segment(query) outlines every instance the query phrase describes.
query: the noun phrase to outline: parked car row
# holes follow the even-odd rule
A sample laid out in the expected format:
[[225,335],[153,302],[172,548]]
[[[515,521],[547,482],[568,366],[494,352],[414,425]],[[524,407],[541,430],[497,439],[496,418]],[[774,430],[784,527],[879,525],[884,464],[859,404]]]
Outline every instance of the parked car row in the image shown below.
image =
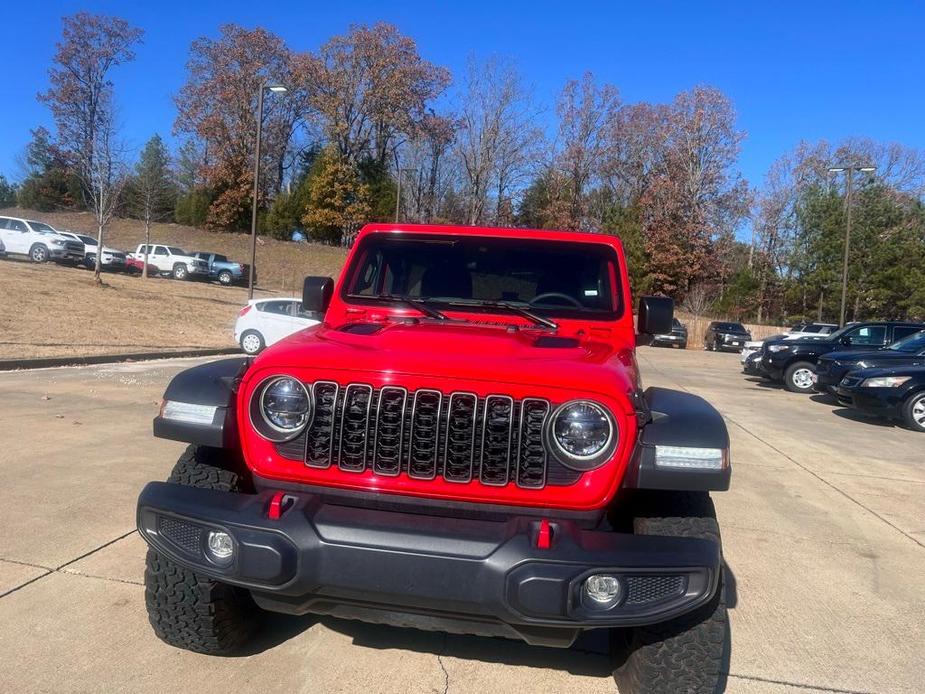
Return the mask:
[[901,321],[869,321],[849,324],[826,335],[818,333],[812,334],[774,336],[763,341],[756,351],[747,346],[742,352],[743,372],[779,382],[789,391],[800,393],[816,392],[835,397],[840,404],[876,416],[901,420],[913,430],[925,432],[925,323]]
[[49,261],[94,269],[99,261],[103,270],[139,274],[144,270],[146,251],[148,274],[172,277],[179,280],[198,279],[218,282],[223,285],[248,284],[251,266],[230,261],[224,255],[203,251],[188,253],[179,247],[160,244],[139,244],[134,253],[127,253],[104,245],[101,253],[98,248],[97,239],[89,235],[68,231],[60,231],[43,222],[28,219],[0,216],[0,258],[12,255],[24,256],[39,264]]

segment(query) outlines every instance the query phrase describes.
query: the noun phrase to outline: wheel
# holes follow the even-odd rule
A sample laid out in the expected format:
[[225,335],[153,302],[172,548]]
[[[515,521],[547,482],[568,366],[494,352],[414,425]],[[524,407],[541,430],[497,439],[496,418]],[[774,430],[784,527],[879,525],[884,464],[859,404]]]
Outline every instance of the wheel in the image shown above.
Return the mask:
[[[180,566],[150,548],[146,555],[145,600],[149,621],[158,637],[168,644],[191,651],[213,655],[227,655],[235,652],[253,636],[259,625],[261,613],[246,590],[220,583]],[[168,480],[172,483],[229,492],[248,491],[247,477],[235,471],[240,467],[235,463],[230,470],[226,466],[228,451],[191,445],[178,460]]]
[[241,335],[240,344],[244,352],[252,355],[257,354],[265,348],[265,343],[261,334],[254,330],[247,330]]
[[220,284],[227,286],[231,286],[233,279],[231,272],[226,270],[219,273],[218,278]]
[[173,278],[177,280],[183,280],[187,279],[188,275],[188,270],[185,264],[181,263],[177,263],[174,267],[172,273]]
[[[613,675],[621,694],[638,694],[713,693],[719,685],[728,628],[722,573],[716,591],[710,602],[694,611],[667,622],[630,629],[616,629],[611,631],[611,643],[614,668]],[[634,534],[700,538],[722,543],[712,502],[706,493],[654,493],[640,498],[644,503],[636,508],[649,509],[633,519]]]
[[29,256],[32,261],[36,263],[43,263],[47,261],[49,257],[49,252],[46,246],[39,244],[35,244],[30,248]]
[[925,432],[925,392],[919,392],[908,398],[904,404],[902,410],[903,418],[908,427],[916,431]]
[[687,342],[685,341],[679,345],[679,349],[684,350],[688,349],[687,348]]
[[799,393],[809,393],[813,391],[813,384],[812,377],[814,372],[814,368],[812,364],[808,362],[795,362],[786,368],[784,375],[784,385],[789,391]]

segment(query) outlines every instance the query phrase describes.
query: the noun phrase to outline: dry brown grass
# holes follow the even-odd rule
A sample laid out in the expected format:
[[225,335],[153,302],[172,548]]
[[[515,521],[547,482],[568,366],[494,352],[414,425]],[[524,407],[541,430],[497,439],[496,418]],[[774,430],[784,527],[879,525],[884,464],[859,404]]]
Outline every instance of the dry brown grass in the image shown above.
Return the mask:
[[[258,237],[257,260],[258,287],[274,291],[283,291],[289,294],[301,292],[302,280],[306,274],[316,274],[336,277],[342,266],[346,253],[344,249],[317,244],[301,244]],[[250,263],[250,238],[248,234],[210,232],[192,227],[169,223],[152,224],[151,242],[177,245],[189,252],[208,251],[224,254],[235,262]],[[0,210],[0,214],[37,219],[48,223],[58,229],[97,235],[92,214],[84,212],[67,212],[43,213],[15,208]],[[107,229],[104,239],[105,245],[131,252],[144,242],[144,228],[140,221],[128,219],[114,219]]]
[[[233,346],[232,331],[238,310],[247,302],[247,289],[200,282],[181,282],[158,278],[143,279],[107,272],[103,276],[106,287],[94,287],[92,272],[51,264],[35,265],[23,260],[0,260],[0,359],[138,352],[165,349]],[[298,244],[262,239],[257,249],[258,295],[300,295],[303,276],[311,274],[337,276],[346,257],[343,249],[311,244]],[[218,234],[172,224],[156,224],[152,230],[152,241],[178,245],[189,251],[206,250],[225,254],[236,261],[249,261],[249,237],[239,234]],[[57,228],[94,233],[92,217],[84,213],[39,213],[23,210],[5,210],[1,213],[47,221]],[[143,226],[135,220],[114,220],[105,241],[106,245],[132,251],[143,239]]]

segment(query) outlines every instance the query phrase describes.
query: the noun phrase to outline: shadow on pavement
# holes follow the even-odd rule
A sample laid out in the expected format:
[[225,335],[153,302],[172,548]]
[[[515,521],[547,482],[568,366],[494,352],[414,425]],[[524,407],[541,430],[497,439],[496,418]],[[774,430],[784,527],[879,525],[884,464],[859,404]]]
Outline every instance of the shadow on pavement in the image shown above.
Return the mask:
[[[576,675],[607,678],[611,676],[613,668],[609,635],[606,628],[584,632],[570,649],[564,649],[533,646],[519,641],[497,638],[449,634],[310,615],[300,617],[267,613],[263,629],[242,656],[254,655],[278,646],[319,623],[332,630],[352,638],[353,645],[384,650],[403,650],[488,663],[560,670]],[[737,581],[731,568],[727,563],[724,568],[724,585],[727,609],[735,609],[738,603]],[[720,679],[716,692],[726,691],[731,654],[731,629],[726,629]]]
[[887,428],[897,428],[897,423],[892,420],[865,415],[852,409],[844,408],[832,409],[832,411],[835,415],[845,419],[873,426]]

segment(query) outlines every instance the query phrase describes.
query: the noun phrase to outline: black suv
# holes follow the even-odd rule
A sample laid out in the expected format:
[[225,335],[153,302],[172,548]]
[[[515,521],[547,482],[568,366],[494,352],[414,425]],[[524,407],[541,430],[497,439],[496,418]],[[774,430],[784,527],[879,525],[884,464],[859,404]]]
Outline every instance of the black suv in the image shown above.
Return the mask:
[[860,369],[885,367],[914,366],[925,365],[925,331],[920,331],[899,340],[880,350],[860,352],[833,352],[820,357],[816,365],[815,390],[821,393],[835,394],[837,386],[848,372]]
[[710,351],[721,351],[725,350],[740,351],[746,341],[751,340],[751,334],[741,323],[713,321],[708,326],[703,339],[704,349]]
[[812,392],[816,364],[821,356],[833,352],[871,352],[924,329],[924,323],[873,321],[850,324],[826,337],[791,340],[766,341],[762,347],[761,369],[770,379],[781,381],[787,389],[793,392],[807,393]]

